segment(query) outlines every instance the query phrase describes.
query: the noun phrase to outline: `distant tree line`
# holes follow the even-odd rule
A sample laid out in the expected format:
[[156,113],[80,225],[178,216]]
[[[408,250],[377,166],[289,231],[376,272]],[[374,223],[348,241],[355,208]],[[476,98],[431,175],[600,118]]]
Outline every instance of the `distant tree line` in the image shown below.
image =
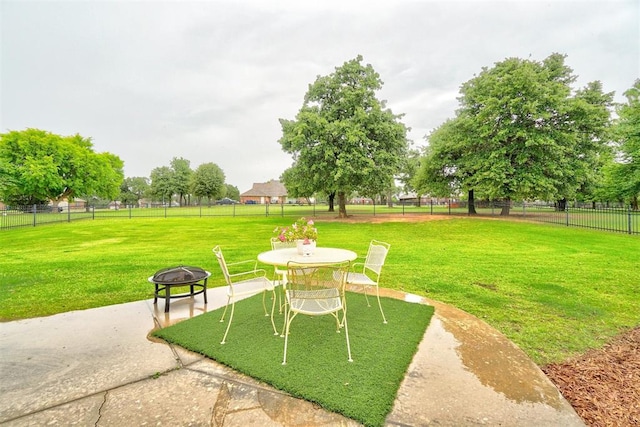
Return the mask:
[[[293,120],[280,119],[282,135],[278,142],[284,152],[292,155],[293,163],[280,177],[287,189],[289,197],[327,199],[330,212],[337,201],[339,216],[347,216],[346,201],[355,195],[389,203],[398,191],[413,192],[419,201],[421,196],[466,199],[470,215],[475,213],[475,200],[502,201],[503,214],[508,215],[511,200],[554,201],[559,210],[564,209],[569,201],[627,203],[637,210],[640,193],[640,79],[625,94],[626,102],[616,105],[613,92],[605,92],[599,80],[578,89],[572,88],[578,76],[565,63],[566,56],[555,53],[542,60],[509,58],[481,70],[479,74],[461,85],[457,114],[426,135],[426,146],[414,148],[406,136],[407,128],[401,121],[403,114],[394,114],[376,94],[384,85],[377,72],[359,56],[310,84],[301,108]],[[123,162],[111,153],[94,153],[90,139],[78,135],[65,137],[34,129],[0,134],[0,200],[8,204],[41,203],[75,197],[116,199],[133,206],[144,198],[170,204],[175,197],[180,205],[226,197],[239,199],[239,189],[226,183],[223,171],[215,163],[204,163],[193,171],[187,159],[173,158],[170,165],[154,168],[149,177],[123,178]]]
[[206,198],[206,203],[210,205],[212,201],[224,197],[228,197],[235,200],[239,199],[239,191],[237,187],[225,183],[225,175],[222,169],[214,163],[203,163],[194,170],[191,169],[189,160],[174,157],[168,166],[157,167],[151,171],[150,179],[143,177],[126,178],[121,185],[119,200],[123,203],[129,205],[137,205],[141,199],[145,198],[166,204],[170,207],[175,195],[180,206],[190,205],[194,202],[200,205]]
[[0,201],[10,206],[58,204],[62,200],[72,201],[78,197],[92,202],[117,200],[126,205],[137,205],[141,199],[166,203],[170,206],[175,195],[179,204],[190,204],[192,195],[199,204],[204,197],[207,202],[227,196],[236,199],[240,197],[237,187],[225,183],[225,174],[215,163],[204,163],[195,170],[191,170],[189,161],[182,158],[173,158],[169,166],[155,168],[151,173],[150,179],[145,177],[134,177],[124,178],[123,168],[124,164],[118,156],[110,153],[96,153],[90,138],[85,138],[79,135],[62,136],[38,129],[27,129],[23,131],[12,131],[0,135]]

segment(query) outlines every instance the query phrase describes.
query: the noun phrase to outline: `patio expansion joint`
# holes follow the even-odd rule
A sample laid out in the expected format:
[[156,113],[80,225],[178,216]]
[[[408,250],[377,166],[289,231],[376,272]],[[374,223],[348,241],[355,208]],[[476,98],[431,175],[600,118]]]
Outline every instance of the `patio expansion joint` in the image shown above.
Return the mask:
[[95,423],[95,427],[99,426],[100,419],[102,418],[103,412],[102,412],[105,407],[107,401],[107,397],[109,393],[109,391],[105,391],[107,392],[104,392],[103,399],[98,409],[98,415]]
[[[110,390],[102,390],[91,394],[68,400],[44,407],[28,412],[19,415],[19,416],[12,418],[4,419],[0,421],[0,424],[4,425],[6,423],[14,423],[22,419],[25,419],[35,414],[49,410],[57,408],[73,403],[78,402],[91,397],[103,395],[103,399],[98,412],[98,417],[96,420],[95,425],[98,426],[98,423],[101,416],[101,412],[106,402],[107,394]],[[116,387],[119,388],[120,386]]]
[[[240,379],[245,376],[245,375],[235,371],[229,374],[225,374],[213,373],[207,370],[194,367],[191,366],[200,362],[196,361],[184,366],[183,370],[186,370],[204,375],[221,380],[222,384],[230,384],[234,386],[243,386],[252,388],[257,390],[281,395],[290,397],[291,395],[281,390],[276,389],[266,384],[253,379],[249,377],[247,381]],[[219,363],[214,360],[209,359],[205,359],[214,363]]]

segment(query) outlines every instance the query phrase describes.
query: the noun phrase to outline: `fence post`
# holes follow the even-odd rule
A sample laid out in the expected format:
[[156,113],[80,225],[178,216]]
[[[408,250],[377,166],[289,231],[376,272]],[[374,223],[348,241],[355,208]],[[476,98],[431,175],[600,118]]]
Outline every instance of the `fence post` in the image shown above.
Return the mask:
[[37,206],[38,205],[34,204],[32,209],[33,215],[33,225],[35,228],[37,221]]
[[433,199],[431,199],[430,202],[430,215],[433,215]]
[[632,229],[632,214],[631,203],[628,207],[628,234],[632,234],[633,230]]
[[569,226],[569,208],[568,204],[565,204],[565,218],[566,226]]

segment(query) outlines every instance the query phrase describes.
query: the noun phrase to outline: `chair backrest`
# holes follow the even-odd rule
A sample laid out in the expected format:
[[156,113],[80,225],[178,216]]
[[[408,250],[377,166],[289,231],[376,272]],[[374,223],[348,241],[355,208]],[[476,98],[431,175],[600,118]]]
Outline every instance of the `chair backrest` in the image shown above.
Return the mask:
[[364,268],[372,271],[379,275],[385,262],[390,246],[390,244],[376,240],[372,240],[370,244],[366,258],[364,264]]
[[294,241],[282,241],[276,237],[272,237],[271,240],[271,246],[272,250],[282,249],[296,247],[296,242]]
[[[323,299],[329,297],[341,296],[344,292],[346,276],[349,270],[350,262],[326,264],[316,264],[289,262],[287,266],[288,270],[288,275],[287,292],[292,298],[317,299]],[[326,293],[327,289],[332,291]]]
[[229,273],[224,256],[220,247],[221,246],[217,246],[212,249],[212,250],[216,257],[223,274],[226,283],[231,286],[232,284],[231,282]]

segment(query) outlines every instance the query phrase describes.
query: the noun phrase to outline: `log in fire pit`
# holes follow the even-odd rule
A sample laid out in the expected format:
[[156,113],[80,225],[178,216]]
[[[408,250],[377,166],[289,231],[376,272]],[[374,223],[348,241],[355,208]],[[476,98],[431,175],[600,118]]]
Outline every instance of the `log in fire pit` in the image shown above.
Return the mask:
[[[187,266],[177,266],[159,270],[147,280],[155,285],[154,300],[154,304],[157,304],[157,300],[159,296],[165,298],[165,308],[164,313],[169,312],[171,298],[192,297],[199,294],[204,294],[204,302],[207,303],[207,297],[206,293],[207,287],[207,281],[210,273],[199,267]],[[179,287],[182,286],[189,286],[190,292],[181,294],[171,295],[171,287]],[[196,292],[194,288],[200,288]]]

